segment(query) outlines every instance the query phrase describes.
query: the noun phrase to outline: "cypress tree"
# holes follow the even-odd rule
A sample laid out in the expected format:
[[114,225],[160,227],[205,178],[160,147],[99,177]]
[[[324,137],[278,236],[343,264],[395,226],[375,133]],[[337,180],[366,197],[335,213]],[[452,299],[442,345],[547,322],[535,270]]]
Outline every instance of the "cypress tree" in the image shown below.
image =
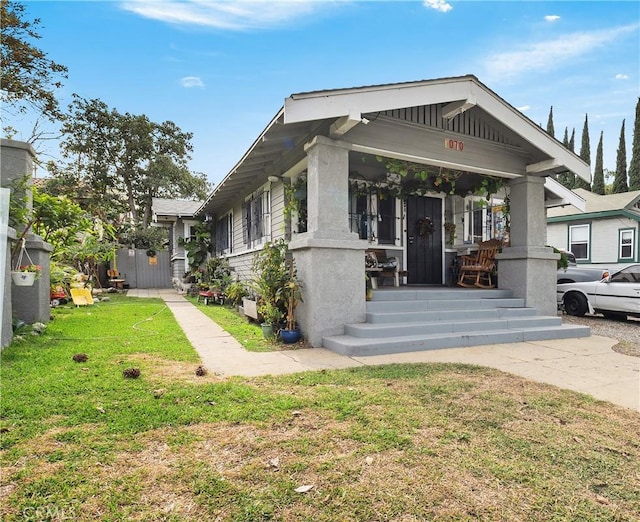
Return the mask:
[[[576,188],[576,175],[571,172],[566,172],[566,179],[567,181],[566,186],[571,189]],[[573,128],[571,136],[568,142],[568,147],[571,152],[575,152],[575,128]]]
[[605,185],[603,163],[603,133],[602,130],[597,148],[595,163],[595,168],[593,177],[592,192],[603,195],[605,194]]
[[622,193],[628,191],[627,178],[626,153],[625,138],[624,134],[625,130],[625,120],[623,120],[620,136],[619,145],[617,152],[616,170],[612,193]]
[[[566,171],[561,173],[557,175],[557,181],[567,188],[571,188],[571,182],[568,176],[570,172]],[[563,145],[567,148],[569,148],[568,128],[565,126],[563,141]]]
[[[580,151],[580,156],[587,164],[591,165],[590,154],[590,142],[588,126],[588,115],[585,115],[585,120],[583,129],[582,134],[582,139]],[[587,190],[591,190],[591,187],[589,183],[578,176],[575,176],[575,188],[581,188]]]
[[575,128],[573,128],[572,130],[571,139],[570,137],[568,148],[572,151],[570,152],[575,152]]
[[547,127],[547,132],[553,137],[555,137],[554,127],[553,118],[553,108],[551,105],[548,118]]
[[640,190],[640,97],[636,105],[636,110],[633,135],[632,154],[629,169],[629,190]]

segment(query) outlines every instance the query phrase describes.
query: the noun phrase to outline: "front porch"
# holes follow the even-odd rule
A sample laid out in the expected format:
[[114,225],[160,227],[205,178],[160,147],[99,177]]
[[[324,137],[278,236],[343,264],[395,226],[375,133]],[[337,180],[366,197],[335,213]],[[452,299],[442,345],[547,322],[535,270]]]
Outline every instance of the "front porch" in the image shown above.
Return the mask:
[[324,347],[343,355],[358,356],[377,355],[436,349],[554,339],[587,337],[591,334],[588,327],[573,325],[563,325],[560,317],[539,315],[536,308],[526,307],[524,298],[516,298],[511,290],[501,289],[484,290],[433,286],[406,286],[400,288],[384,287],[374,291],[372,300],[366,303],[366,322],[345,325],[344,334],[324,337],[321,342]]
[[[407,284],[442,284],[449,280],[450,259],[481,240],[509,237],[509,243],[498,256],[499,288],[542,316],[555,316],[555,276],[557,255],[546,244],[546,192],[552,177],[569,171],[586,180],[591,176],[588,164],[471,75],[462,77],[293,94],[230,173],[223,180],[197,213],[212,216],[220,223],[236,224],[219,228],[229,249],[235,240],[241,248],[232,247],[236,257],[281,237],[287,240],[303,285],[303,297],[295,316],[309,344],[319,348],[325,340],[346,335],[352,324],[366,323],[368,311],[364,298],[365,249],[384,248],[389,256],[398,257]],[[494,201],[490,212],[484,203],[500,189],[509,201]],[[303,175],[306,188],[297,198]],[[515,338],[526,339],[523,329]]]

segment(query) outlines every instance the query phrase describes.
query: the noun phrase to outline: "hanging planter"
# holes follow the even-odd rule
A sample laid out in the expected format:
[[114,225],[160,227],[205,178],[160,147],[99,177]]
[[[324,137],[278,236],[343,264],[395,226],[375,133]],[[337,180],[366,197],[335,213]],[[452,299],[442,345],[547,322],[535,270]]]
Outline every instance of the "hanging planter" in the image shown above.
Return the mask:
[[[17,261],[14,269],[11,273],[13,283],[17,286],[33,286],[34,282],[41,276],[42,267],[33,263],[26,249],[26,242],[24,237],[21,242],[21,246]],[[24,256],[28,260],[28,264],[22,264]]]
[[12,271],[11,274],[13,283],[17,286],[33,286],[36,278],[36,273],[32,272]]

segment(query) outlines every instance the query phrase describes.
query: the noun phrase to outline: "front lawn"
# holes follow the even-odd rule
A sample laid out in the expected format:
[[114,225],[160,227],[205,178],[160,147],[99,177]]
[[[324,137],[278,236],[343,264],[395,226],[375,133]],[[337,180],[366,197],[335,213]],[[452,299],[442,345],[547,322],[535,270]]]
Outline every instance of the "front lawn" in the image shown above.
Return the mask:
[[[484,368],[446,364],[393,365],[258,378],[221,378],[212,373],[197,377],[198,359],[170,312],[160,300],[119,297],[87,308],[66,307],[54,311],[55,318],[42,336],[26,336],[1,352],[1,449],[0,516],[1,520],[206,521],[419,521],[434,520],[539,521],[558,520],[595,521],[636,520],[640,509],[640,414],[581,395]],[[124,378],[123,370],[139,368],[139,379]],[[86,353],[87,361],[74,362],[74,354]]]

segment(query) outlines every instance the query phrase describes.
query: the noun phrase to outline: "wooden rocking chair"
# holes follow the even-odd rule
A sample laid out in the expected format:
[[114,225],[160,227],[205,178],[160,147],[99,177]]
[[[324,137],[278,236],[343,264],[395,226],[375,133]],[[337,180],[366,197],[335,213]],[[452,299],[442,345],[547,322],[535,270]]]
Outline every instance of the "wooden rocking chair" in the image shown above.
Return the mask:
[[461,263],[458,282],[458,286],[466,287],[495,288],[495,284],[492,278],[495,270],[495,257],[502,247],[502,242],[496,239],[492,239],[478,244],[479,248],[475,255],[465,255],[461,256]]

